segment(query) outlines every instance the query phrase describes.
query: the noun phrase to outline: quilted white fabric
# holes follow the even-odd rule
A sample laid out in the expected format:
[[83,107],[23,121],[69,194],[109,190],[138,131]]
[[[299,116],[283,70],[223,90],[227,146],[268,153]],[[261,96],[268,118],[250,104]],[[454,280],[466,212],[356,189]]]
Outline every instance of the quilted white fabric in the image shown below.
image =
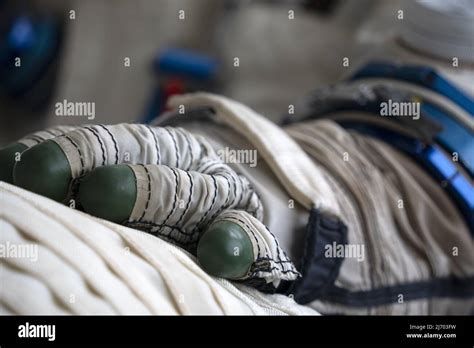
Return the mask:
[[266,295],[244,285],[234,285],[225,280],[211,277],[198,266],[194,257],[182,249],[146,233],[98,219],[43,197],[0,181],[0,243],[11,248],[16,245],[37,245],[37,257],[2,257],[0,269],[0,314],[235,314],[280,315],[319,314],[313,310],[296,304],[291,298],[280,295]]

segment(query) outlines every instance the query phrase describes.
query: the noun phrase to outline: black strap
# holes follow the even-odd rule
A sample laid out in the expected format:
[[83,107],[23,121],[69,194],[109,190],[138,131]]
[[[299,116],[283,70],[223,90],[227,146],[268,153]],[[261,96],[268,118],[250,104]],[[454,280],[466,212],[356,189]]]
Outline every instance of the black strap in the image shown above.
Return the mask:
[[346,305],[354,307],[372,307],[382,305],[397,303],[402,299],[403,302],[429,298],[454,298],[465,299],[474,298],[474,277],[461,278],[455,277],[448,277],[444,278],[436,278],[430,280],[383,287],[364,291],[352,291],[331,285],[320,299],[324,301]]
[[337,257],[325,257],[325,246],[334,244],[343,245],[348,244],[347,229],[343,222],[336,218],[327,216],[314,208],[310,214],[309,222],[307,226],[305,241],[305,247],[300,270],[302,277],[290,283],[285,283],[277,291],[294,296],[296,303],[305,304],[317,300],[354,307],[362,307],[366,308],[397,303],[403,298],[403,302],[429,298],[454,298],[465,299],[474,298],[474,276],[462,278],[452,276],[379,287],[374,289],[353,291],[334,285],[335,281],[339,274],[340,268],[344,259]]
[[343,258],[328,258],[324,256],[324,250],[326,245],[331,245],[334,241],[338,244],[347,244],[347,229],[344,223],[337,218],[328,216],[317,209],[312,209],[310,213],[309,222],[307,226],[305,240],[305,246],[301,263],[301,268],[300,272],[302,276],[287,286],[284,292],[289,295],[294,296],[295,301],[301,304],[309,303],[323,295],[328,287],[332,286],[339,273]]

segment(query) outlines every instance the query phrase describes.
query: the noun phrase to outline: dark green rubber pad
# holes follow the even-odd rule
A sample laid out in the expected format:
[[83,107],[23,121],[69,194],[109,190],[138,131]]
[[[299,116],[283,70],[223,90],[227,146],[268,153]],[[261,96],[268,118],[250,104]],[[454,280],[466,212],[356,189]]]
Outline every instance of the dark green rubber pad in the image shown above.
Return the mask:
[[14,184],[18,186],[60,202],[63,202],[67,197],[70,183],[72,179],[70,164],[64,152],[54,141],[48,140],[40,144],[34,146],[23,152],[21,156],[21,160],[15,164],[13,172],[13,178]]
[[134,207],[137,195],[137,185],[134,173],[128,165],[113,165],[95,168],[88,176],[86,176],[80,185],[78,198],[85,211],[90,214],[110,221],[120,223],[126,221],[130,216]]
[[222,221],[214,223],[204,234],[199,241],[197,249],[197,255],[199,262],[204,270],[208,273],[212,275],[229,279],[236,279],[245,276],[250,268],[254,260],[253,250],[251,242],[248,236],[240,226],[232,222],[226,221]]
[[0,181],[4,181],[8,183],[13,184],[13,169],[16,161],[16,157],[18,153],[20,154],[27,149],[26,145],[19,143],[13,143],[1,149],[0,150]]

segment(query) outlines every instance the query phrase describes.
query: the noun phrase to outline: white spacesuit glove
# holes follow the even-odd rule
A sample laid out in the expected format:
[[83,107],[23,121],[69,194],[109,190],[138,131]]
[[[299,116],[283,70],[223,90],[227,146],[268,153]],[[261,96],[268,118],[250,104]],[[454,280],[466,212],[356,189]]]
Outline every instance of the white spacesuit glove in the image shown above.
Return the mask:
[[121,124],[112,126],[90,125],[75,127],[57,127],[29,135],[3,151],[3,161],[16,161],[11,175],[15,184],[105,219],[149,232],[185,249],[198,257],[203,268],[213,275],[246,282],[259,288],[274,291],[282,280],[295,280],[299,274],[275,238],[262,222],[263,207],[258,195],[244,176],[237,173],[222,161],[204,137],[195,135],[182,128],[158,127],[136,124]]

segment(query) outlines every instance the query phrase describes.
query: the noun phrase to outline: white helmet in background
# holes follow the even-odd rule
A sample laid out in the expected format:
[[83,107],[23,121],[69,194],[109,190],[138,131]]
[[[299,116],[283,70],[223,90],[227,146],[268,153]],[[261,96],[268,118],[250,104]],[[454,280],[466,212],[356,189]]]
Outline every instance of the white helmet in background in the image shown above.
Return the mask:
[[399,30],[400,38],[411,48],[425,54],[439,58],[451,60],[454,56],[461,61],[470,62],[474,62],[474,2],[470,0],[455,0],[451,1],[439,0],[403,0],[402,4],[404,11],[404,21],[401,21]]

